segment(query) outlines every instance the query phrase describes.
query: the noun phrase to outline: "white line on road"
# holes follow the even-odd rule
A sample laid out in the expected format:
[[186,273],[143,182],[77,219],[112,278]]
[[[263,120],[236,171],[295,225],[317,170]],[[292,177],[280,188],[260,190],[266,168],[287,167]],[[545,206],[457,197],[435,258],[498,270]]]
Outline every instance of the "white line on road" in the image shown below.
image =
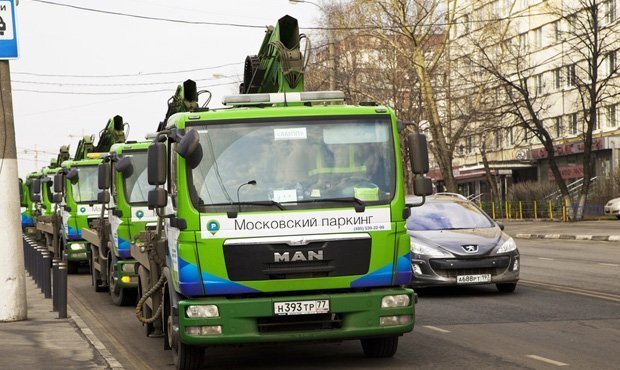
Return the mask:
[[557,361],[543,357],[535,355],[526,355],[526,357],[543,362],[554,365],[559,366],[568,366],[569,364]]
[[437,331],[443,333],[450,333],[451,331],[443,329],[433,326],[422,326],[424,327],[431,330]]
[[538,258],[538,259],[543,260],[550,260],[550,261],[554,260],[553,258],[539,257]]
[[606,266],[616,267],[620,267],[620,265],[619,264],[609,263],[599,263],[599,265]]

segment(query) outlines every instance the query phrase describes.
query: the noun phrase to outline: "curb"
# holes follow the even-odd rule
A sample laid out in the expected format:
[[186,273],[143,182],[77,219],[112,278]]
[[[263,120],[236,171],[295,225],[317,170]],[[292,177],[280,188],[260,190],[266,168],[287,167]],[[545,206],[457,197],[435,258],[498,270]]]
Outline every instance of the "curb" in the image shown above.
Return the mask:
[[524,239],[551,239],[574,240],[582,240],[620,242],[620,235],[588,235],[554,234],[528,234],[520,233],[515,235],[515,238]]
[[95,335],[92,331],[81,318],[81,317],[72,310],[70,306],[68,306],[68,319],[74,323],[77,328],[80,332],[94,349],[104,360],[107,365],[107,369],[120,370],[125,368],[122,365],[109,351],[105,346]]

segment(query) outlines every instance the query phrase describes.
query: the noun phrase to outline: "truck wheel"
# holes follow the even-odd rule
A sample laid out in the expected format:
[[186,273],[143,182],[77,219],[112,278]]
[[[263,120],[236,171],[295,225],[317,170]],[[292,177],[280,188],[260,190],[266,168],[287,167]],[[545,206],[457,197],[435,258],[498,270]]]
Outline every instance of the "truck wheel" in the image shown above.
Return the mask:
[[135,303],[136,297],[136,293],[134,289],[130,289],[124,288],[119,287],[117,283],[118,275],[116,272],[116,267],[117,259],[115,255],[108,255],[108,280],[109,292],[112,300],[115,305],[120,306],[127,306]]
[[78,272],[79,265],[79,261],[68,261],[67,264],[67,270],[68,274],[77,274]]
[[166,328],[165,333],[165,340],[171,349],[174,365],[177,370],[188,370],[199,369],[204,361],[205,349],[202,347],[193,346],[185,344],[180,341],[179,335],[173,328],[173,313],[170,306],[169,291],[168,293],[169,286],[166,286],[166,289],[164,293],[164,301],[165,323]]
[[361,339],[361,343],[364,353],[366,357],[377,358],[385,358],[392,357],[396,353],[398,346],[398,335],[393,337],[377,338]]

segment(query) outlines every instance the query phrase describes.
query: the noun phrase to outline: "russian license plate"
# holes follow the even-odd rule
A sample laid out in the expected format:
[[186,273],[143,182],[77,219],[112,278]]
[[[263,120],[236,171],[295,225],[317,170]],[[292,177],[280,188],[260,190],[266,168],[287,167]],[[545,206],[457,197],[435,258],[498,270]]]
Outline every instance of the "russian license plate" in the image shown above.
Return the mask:
[[457,284],[467,284],[486,283],[491,282],[491,274],[481,274],[477,275],[463,275],[457,276]]
[[325,300],[292,301],[286,302],[274,302],[274,315],[278,316],[285,315],[299,315],[316,314],[329,313],[329,300],[323,299]]

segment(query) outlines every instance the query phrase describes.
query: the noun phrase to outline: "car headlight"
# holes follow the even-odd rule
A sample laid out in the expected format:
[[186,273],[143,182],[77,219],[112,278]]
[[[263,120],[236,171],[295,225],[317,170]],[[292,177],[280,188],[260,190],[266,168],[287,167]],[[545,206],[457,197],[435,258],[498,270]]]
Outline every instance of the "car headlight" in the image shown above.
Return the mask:
[[425,255],[431,257],[453,257],[451,254],[445,251],[438,247],[431,246],[421,242],[418,240],[410,237],[410,249],[413,254]]
[[512,237],[511,237],[505,241],[496,252],[497,254],[510,252],[515,250],[517,247]]

